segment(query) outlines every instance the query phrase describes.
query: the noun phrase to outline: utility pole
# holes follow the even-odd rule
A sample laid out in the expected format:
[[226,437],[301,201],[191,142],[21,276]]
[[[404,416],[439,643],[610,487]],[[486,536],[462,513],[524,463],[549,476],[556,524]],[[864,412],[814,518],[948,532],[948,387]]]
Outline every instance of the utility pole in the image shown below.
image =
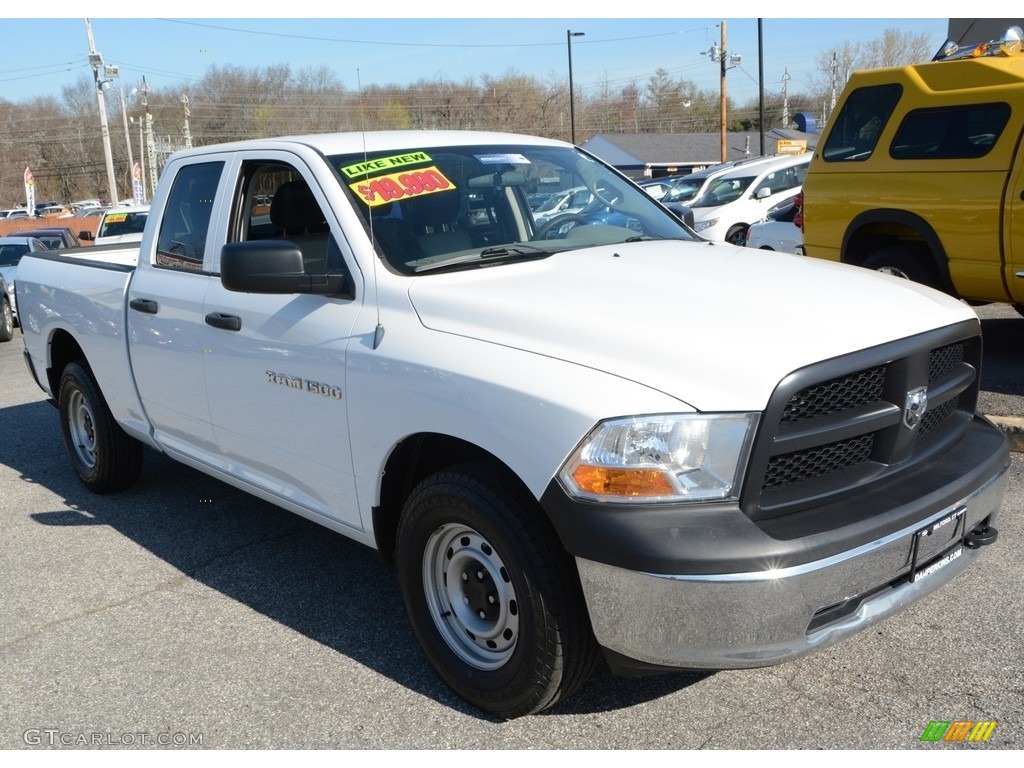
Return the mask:
[[829,117],[835,108],[837,96],[836,94],[837,88],[837,71],[838,65],[836,53],[834,51],[831,63],[832,82],[831,83],[831,93],[829,111]]
[[[146,185],[146,153],[144,139],[144,122],[141,116],[138,120],[133,116],[129,118],[132,125],[138,124],[139,134],[139,147],[140,159],[138,164],[140,171],[141,202],[144,203],[148,200],[148,191]],[[134,184],[134,167],[133,169],[133,186]]]
[[131,143],[124,90],[123,86],[119,89],[120,99],[120,103],[123,121],[128,158],[129,189],[133,188],[133,182],[134,162]]
[[[109,83],[112,78],[107,75],[116,76],[116,68],[112,69],[104,67],[102,56],[96,50],[90,21],[87,17],[85,21],[89,48],[88,62],[93,69],[96,92],[101,124],[101,131],[108,181],[108,189],[109,201],[112,205],[116,205],[119,199],[117,192],[116,179],[114,173],[109,131],[103,86]],[[100,79],[100,68],[104,68],[104,79]]]
[[156,161],[153,131],[152,116],[149,110],[148,99],[149,87],[144,75],[141,90],[145,112],[145,124],[146,156],[143,160],[144,167],[148,163],[149,171],[149,188],[144,180],[143,184],[147,192],[146,197],[151,200],[155,194],[155,188],[157,180]]
[[727,112],[726,75],[727,69],[740,65],[742,58],[739,54],[729,54],[727,50],[727,43],[726,24],[724,20],[720,22],[721,40],[721,47],[714,43],[708,51],[701,51],[702,55],[706,52],[712,60],[720,63],[720,146],[721,162],[725,162],[728,158],[727,135]]
[[791,78],[788,74],[788,68],[785,68],[782,80],[783,111],[782,114],[782,127],[787,128],[790,122],[789,117],[788,90],[788,82]]
[[182,94],[181,101],[183,105],[184,117],[183,129],[184,145],[186,149],[192,149],[192,140],[190,131],[189,116],[190,118],[189,101],[187,95]]

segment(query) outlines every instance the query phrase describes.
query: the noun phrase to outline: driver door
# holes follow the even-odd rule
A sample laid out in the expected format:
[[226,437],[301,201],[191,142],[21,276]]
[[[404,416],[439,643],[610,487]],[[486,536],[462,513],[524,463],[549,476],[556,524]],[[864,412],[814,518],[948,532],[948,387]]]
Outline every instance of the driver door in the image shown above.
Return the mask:
[[[346,352],[360,308],[354,288],[349,296],[329,296],[305,294],[249,294],[229,291],[216,279],[205,294],[204,314],[211,332],[210,353],[205,356],[208,395],[217,443],[230,471],[285,506],[314,518],[323,518],[361,529],[352,468],[345,389]],[[301,249],[307,274],[348,273],[348,286],[354,286],[353,259],[342,250],[341,230],[312,171],[298,158],[285,152],[239,153],[236,174],[240,179],[228,241],[289,240]]]

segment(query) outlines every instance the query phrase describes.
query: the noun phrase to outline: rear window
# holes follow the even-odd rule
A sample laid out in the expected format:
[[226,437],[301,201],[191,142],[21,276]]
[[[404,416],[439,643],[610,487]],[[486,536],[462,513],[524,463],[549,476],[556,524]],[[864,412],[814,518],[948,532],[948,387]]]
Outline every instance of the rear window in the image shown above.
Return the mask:
[[874,151],[879,138],[902,94],[902,86],[897,83],[860,88],[851,93],[835,121],[822,152],[822,158],[828,162],[838,162],[863,161],[869,158]]
[[915,110],[906,116],[898,131],[890,148],[890,155],[895,159],[967,159],[983,157],[990,151],[1006,126],[1010,116],[1010,106],[1005,103],[990,103]]
[[5,244],[0,246],[0,266],[17,266],[22,256],[30,250],[28,244]]
[[110,237],[144,232],[146,219],[148,215],[147,211],[141,212],[113,212],[106,215],[97,236],[102,237]]

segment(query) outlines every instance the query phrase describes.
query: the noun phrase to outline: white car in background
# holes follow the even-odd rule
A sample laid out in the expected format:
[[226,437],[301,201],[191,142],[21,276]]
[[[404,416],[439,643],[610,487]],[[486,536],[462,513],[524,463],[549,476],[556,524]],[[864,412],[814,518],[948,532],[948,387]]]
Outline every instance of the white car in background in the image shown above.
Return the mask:
[[745,246],[751,248],[776,251],[803,255],[803,233],[797,217],[801,212],[796,198],[783,203],[770,212],[765,220],[752,225],[747,229]]
[[[15,294],[15,282],[17,269],[21,259],[26,253],[48,250],[47,245],[37,238],[23,236],[0,237],[0,274],[3,278],[7,295],[7,302],[12,318],[12,324],[19,324]],[[6,314],[6,310],[0,310]]]
[[558,216],[581,212],[591,201],[594,195],[584,186],[571,188],[555,194],[533,213],[535,226],[539,226]]
[[711,240],[727,242],[744,246],[748,227],[753,223],[763,220],[773,206],[799,193],[811,159],[811,152],[798,155],[777,155],[764,161],[736,166],[713,182],[707,191],[689,205],[694,215],[694,229],[701,236]]
[[710,166],[682,177],[677,177],[673,185],[660,200],[664,203],[676,203],[689,206],[698,198],[720,177],[738,167],[748,167],[773,159],[775,156],[757,156],[736,160],[728,161]]

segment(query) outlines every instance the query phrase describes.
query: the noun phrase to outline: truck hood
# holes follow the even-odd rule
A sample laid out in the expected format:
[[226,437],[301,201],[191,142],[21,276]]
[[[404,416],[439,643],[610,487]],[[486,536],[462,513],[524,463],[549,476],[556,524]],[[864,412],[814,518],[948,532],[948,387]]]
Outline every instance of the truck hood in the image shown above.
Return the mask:
[[655,241],[563,252],[538,261],[415,278],[408,295],[424,327],[548,356],[606,372],[657,389],[703,411],[762,410],[780,379],[805,365],[975,317],[970,308],[938,292],[910,282],[863,269],[793,255],[741,248],[723,244]]

